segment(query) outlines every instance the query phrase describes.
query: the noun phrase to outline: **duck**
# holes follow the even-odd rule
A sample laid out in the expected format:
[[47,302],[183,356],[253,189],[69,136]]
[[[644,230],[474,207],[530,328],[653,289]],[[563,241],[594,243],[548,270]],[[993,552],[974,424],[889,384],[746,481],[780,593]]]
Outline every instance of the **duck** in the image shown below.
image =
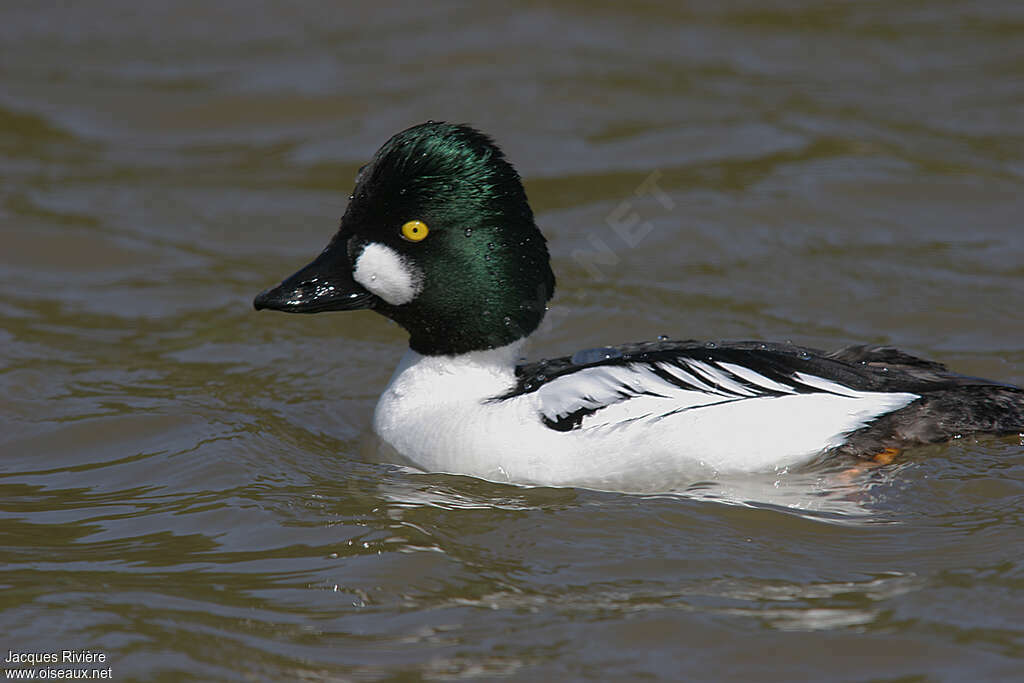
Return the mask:
[[888,464],[905,449],[974,434],[1006,435],[1024,432],[1024,389],[1005,383],[958,374],[935,362],[886,346],[856,344],[830,353],[785,342],[656,340],[582,350],[570,356],[521,363],[525,343],[540,326],[556,287],[546,241],[537,224],[518,173],[492,138],[467,125],[429,121],[393,135],[358,173],[338,230],[315,260],[254,298],[254,308],[294,313],[370,310],[395,322],[409,334],[409,346],[376,403],[371,427],[395,463],[424,472],[458,474],[503,483],[626,491],[671,490],[720,475],[787,471],[826,457]]

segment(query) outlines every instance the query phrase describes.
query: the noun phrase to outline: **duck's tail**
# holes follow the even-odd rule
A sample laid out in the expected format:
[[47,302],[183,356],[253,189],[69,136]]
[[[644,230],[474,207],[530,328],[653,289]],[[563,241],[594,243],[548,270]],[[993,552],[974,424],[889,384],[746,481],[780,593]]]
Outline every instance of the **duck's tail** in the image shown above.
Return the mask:
[[990,434],[995,435],[1024,434],[1024,389],[995,381],[962,375],[949,371],[944,365],[909,355],[889,347],[852,347],[835,352],[832,356],[843,360],[888,368],[914,380],[906,388],[894,386],[890,390],[906,390],[921,395],[918,399],[898,410],[883,416],[849,435],[847,441],[835,451],[860,457],[872,457],[881,452],[921,445],[937,443],[971,434]]
[[903,408],[883,416],[866,426],[850,434],[845,443],[835,450],[838,452],[859,457],[871,457],[883,451],[937,443],[971,434],[990,434],[995,435],[1024,434],[1024,390],[1013,387],[979,385],[964,386],[927,393]]

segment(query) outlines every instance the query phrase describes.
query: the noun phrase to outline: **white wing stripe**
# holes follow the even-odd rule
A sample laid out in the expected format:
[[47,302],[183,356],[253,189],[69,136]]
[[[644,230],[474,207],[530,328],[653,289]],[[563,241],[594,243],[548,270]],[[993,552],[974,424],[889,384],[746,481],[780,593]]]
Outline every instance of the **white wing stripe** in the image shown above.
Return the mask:
[[782,384],[764,376],[746,367],[721,361],[718,365],[731,373],[751,383],[773,391],[792,394],[797,392],[792,387]]
[[841,384],[816,376],[800,372],[796,372],[792,377],[801,383],[827,393],[850,397],[860,397],[869,392],[863,392],[855,390]]
[[542,410],[549,418],[561,418],[583,408],[598,408],[625,400],[639,394],[649,393],[664,396],[679,392],[678,388],[654,374],[650,369],[643,367],[616,367],[601,366],[585,369],[558,378],[544,385],[538,390],[541,398]]
[[644,366],[630,365],[627,371],[633,374],[632,385],[635,390],[639,393],[652,393],[662,395],[670,395],[678,391],[678,387],[656,375],[649,367]]
[[702,391],[710,393],[716,393],[714,387],[705,383],[697,376],[687,372],[682,368],[674,364],[665,362],[658,362],[657,367],[663,371],[675,377],[685,384],[692,386]]
[[732,393],[750,397],[758,395],[749,388],[735,381],[727,374],[716,368],[701,361],[685,360],[686,364],[696,372],[700,374],[716,386]]

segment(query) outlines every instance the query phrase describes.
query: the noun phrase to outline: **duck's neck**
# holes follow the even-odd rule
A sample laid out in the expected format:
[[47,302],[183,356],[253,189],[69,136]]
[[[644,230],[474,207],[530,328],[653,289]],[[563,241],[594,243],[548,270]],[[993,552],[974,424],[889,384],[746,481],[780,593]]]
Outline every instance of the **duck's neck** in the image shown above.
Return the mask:
[[504,346],[490,350],[474,351],[456,355],[423,355],[411,349],[407,350],[393,374],[386,391],[397,397],[411,393],[433,392],[439,401],[488,398],[499,395],[515,385],[515,367],[526,341],[521,339]]

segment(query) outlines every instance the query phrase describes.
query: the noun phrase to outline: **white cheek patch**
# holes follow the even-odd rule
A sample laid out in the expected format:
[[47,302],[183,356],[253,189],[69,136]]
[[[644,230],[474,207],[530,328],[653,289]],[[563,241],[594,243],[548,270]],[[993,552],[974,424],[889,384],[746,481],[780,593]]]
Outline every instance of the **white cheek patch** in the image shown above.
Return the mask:
[[410,302],[422,291],[423,273],[391,248],[379,243],[370,243],[364,248],[356,259],[353,274],[354,280],[370,292],[392,305],[402,305]]

